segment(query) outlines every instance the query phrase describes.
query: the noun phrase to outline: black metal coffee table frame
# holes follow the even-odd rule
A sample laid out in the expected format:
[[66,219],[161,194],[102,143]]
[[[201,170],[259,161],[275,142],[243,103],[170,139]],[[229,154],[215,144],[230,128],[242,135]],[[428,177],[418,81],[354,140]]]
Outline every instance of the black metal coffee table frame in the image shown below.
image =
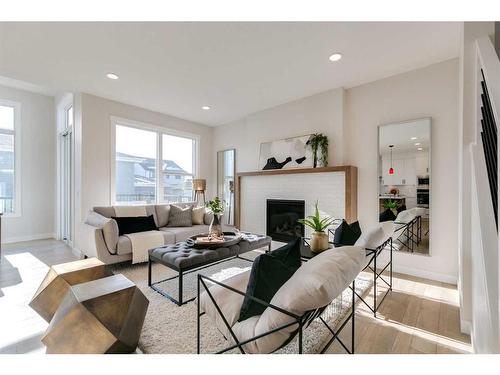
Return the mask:
[[[241,256],[241,254],[227,256],[214,261],[209,261],[197,264],[193,266],[184,268],[182,269],[171,264],[167,264],[158,262],[149,255],[148,260],[148,286],[160,294],[179,306],[186,304],[196,299],[196,296],[193,297],[186,300],[183,299],[183,276],[215,265],[235,259],[240,259],[253,262],[253,260]],[[159,281],[152,282],[152,263],[158,263],[177,272],[179,274]],[[161,283],[179,278],[178,287],[178,299],[176,299],[167,292],[156,286]],[[271,242],[267,246],[266,253],[271,251]],[[250,249],[246,252],[249,252],[258,249]]]

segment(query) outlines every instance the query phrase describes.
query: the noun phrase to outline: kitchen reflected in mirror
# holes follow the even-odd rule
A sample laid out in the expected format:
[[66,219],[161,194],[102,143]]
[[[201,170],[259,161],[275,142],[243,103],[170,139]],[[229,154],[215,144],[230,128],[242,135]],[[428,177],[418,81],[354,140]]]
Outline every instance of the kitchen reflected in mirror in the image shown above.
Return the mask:
[[228,150],[217,151],[217,196],[224,200],[226,206],[222,220],[224,224],[234,225],[234,203],[235,181],[235,149],[228,149]]
[[429,255],[430,222],[431,172],[431,118],[423,118],[379,126],[378,169],[379,201],[379,219],[387,233],[392,233],[394,250],[418,254]]

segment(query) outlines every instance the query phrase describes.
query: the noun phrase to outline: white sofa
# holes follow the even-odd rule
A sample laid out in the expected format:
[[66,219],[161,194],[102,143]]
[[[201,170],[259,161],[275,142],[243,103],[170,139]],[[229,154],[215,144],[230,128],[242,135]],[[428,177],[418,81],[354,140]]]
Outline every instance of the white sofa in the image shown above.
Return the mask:
[[[107,264],[122,262],[127,261],[132,259],[132,245],[130,239],[126,236],[119,236],[118,226],[116,221],[111,217],[117,217],[114,206],[97,206],[90,211],[87,217],[86,224],[92,226],[94,230],[95,242],[97,258]],[[172,227],[168,226],[170,209],[170,204],[161,204],[159,205],[144,205],[147,216],[153,215],[156,225],[164,236],[165,244],[171,244],[183,241],[192,236],[197,234],[206,233],[212,218],[211,214],[205,212],[203,225],[194,225],[187,227]],[[189,205],[195,206],[196,202],[189,202],[187,203],[171,203],[182,207]],[[225,229],[232,230],[229,226]]]

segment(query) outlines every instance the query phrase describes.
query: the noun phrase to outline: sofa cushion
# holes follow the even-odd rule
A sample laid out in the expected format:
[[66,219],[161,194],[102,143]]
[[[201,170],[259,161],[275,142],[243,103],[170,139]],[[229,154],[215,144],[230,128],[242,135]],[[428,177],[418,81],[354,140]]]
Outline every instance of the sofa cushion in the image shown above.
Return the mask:
[[168,223],[170,209],[170,205],[169,204],[165,204],[163,205],[157,205],[155,206],[156,210],[157,226],[160,228],[166,226]]
[[[123,255],[132,253],[132,245],[130,239],[126,236],[120,236],[118,239],[117,247],[117,251],[115,252],[119,255]],[[164,243],[167,244],[171,244],[175,243],[175,235],[167,232],[162,232],[164,236]]]
[[113,206],[97,206],[93,208],[93,212],[94,211],[103,216],[109,218],[116,216],[115,211]]
[[192,224],[197,225],[203,225],[204,223],[204,215],[206,211],[205,207],[201,206],[202,207],[193,207],[192,214]]
[[192,216],[193,206],[181,207],[175,205],[171,205],[170,210],[169,216],[169,220],[167,226],[170,227],[189,227],[193,225],[192,220]]
[[198,234],[207,233],[208,231],[208,226],[204,225],[194,225],[190,227],[168,227],[158,228],[162,231],[172,234],[175,238],[175,242],[179,242],[186,241],[190,237]]
[[153,215],[148,216],[128,217],[113,217],[114,220],[116,220],[119,230],[119,235],[121,236],[125,234],[135,233],[140,232],[144,232],[158,229],[156,226]]
[[261,254],[255,259],[253,263],[249,281],[246,291],[247,296],[245,298],[242,305],[238,321],[243,321],[253,316],[262,314],[266,307],[248,297],[251,296],[266,302],[269,302],[282,285],[290,278],[301,265],[300,242],[302,240],[297,238],[289,243],[275,250],[268,254]]

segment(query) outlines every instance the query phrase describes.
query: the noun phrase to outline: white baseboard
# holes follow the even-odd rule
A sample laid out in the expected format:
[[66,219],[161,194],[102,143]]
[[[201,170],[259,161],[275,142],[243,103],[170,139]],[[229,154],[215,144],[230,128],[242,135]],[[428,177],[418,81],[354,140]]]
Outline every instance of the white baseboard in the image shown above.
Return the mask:
[[25,236],[3,238],[2,240],[2,244],[9,244],[13,243],[30,241],[46,239],[55,239],[57,234],[53,233],[47,233],[45,234],[41,234]]
[[452,284],[457,285],[457,277],[455,276],[424,270],[418,269],[402,266],[393,265],[393,271],[396,272],[410,275],[424,278],[429,279],[436,281],[448,283]]

